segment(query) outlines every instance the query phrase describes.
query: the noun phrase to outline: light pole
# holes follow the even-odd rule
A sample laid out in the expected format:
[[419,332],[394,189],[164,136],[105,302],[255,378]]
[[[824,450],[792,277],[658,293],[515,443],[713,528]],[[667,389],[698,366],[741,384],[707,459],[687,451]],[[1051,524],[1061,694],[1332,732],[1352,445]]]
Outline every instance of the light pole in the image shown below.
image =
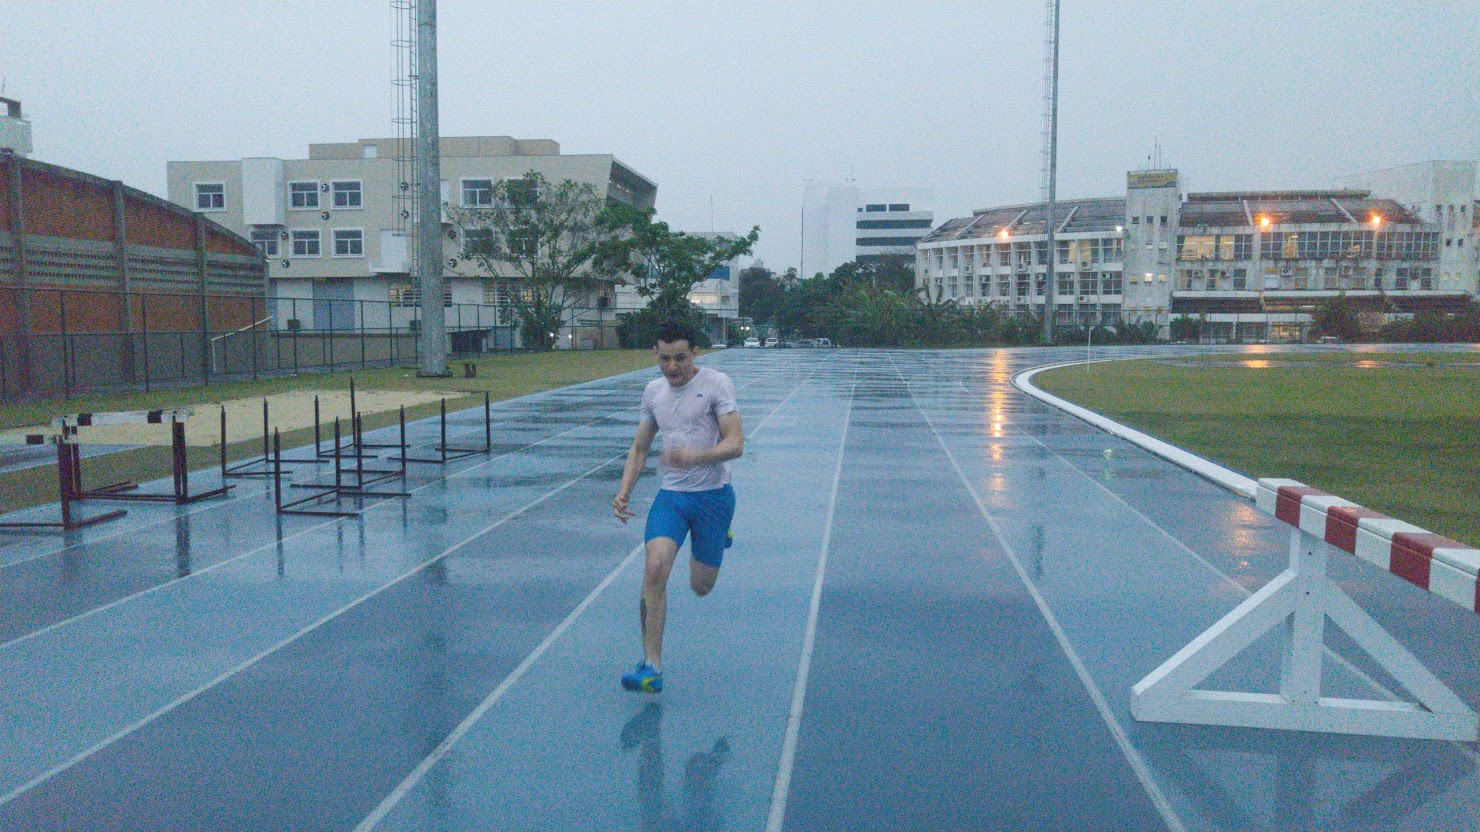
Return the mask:
[[1056,258],[1054,230],[1056,201],[1056,164],[1059,44],[1059,0],[1054,0],[1052,7],[1052,18],[1050,93],[1049,158],[1047,217],[1047,265],[1042,340],[1045,345],[1053,344],[1056,286]]

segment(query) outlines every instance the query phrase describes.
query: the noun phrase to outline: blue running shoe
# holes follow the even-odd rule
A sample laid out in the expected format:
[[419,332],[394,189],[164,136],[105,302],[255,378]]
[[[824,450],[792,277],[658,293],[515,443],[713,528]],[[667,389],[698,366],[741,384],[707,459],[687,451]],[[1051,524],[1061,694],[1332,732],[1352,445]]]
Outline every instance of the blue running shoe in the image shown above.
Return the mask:
[[635,670],[622,675],[621,684],[626,690],[650,693],[658,693],[662,691],[663,683],[661,672],[651,666],[644,660],[638,664]]

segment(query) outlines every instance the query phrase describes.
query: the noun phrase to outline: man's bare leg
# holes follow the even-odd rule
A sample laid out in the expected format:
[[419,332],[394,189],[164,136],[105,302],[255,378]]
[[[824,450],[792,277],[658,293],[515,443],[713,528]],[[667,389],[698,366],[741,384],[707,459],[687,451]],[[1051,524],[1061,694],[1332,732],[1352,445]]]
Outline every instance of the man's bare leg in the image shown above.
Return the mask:
[[692,591],[699,597],[704,597],[713,589],[719,574],[719,567],[711,566],[694,559],[690,559],[690,583]]
[[655,668],[661,668],[661,659],[663,635],[666,618],[666,586],[680,545],[670,538],[658,537],[646,542],[646,561],[640,607],[644,653],[647,663]]

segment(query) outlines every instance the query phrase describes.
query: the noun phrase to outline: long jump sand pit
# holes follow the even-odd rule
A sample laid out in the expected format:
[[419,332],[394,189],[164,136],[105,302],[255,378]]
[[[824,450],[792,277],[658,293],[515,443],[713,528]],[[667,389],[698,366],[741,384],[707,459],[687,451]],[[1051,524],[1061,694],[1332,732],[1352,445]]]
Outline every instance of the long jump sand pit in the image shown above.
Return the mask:
[[[264,396],[217,402],[198,403],[178,406],[192,411],[185,424],[187,446],[214,446],[220,443],[220,413],[224,407],[227,417],[227,443],[261,438],[263,427],[262,405]],[[319,402],[319,419],[327,437],[331,434],[334,420],[339,417],[344,433],[349,433],[350,397],[348,390],[302,390],[267,395],[269,430],[275,429],[284,433],[313,426],[315,396]],[[76,437],[81,444],[169,446],[171,440],[169,426],[162,424],[124,424],[80,427]],[[448,400],[450,409],[456,409],[455,401],[466,398],[470,394],[450,392],[422,392],[387,390],[357,390],[354,404],[362,416],[425,404],[434,404],[440,399]],[[49,425],[4,430],[2,434],[56,433],[57,429]]]

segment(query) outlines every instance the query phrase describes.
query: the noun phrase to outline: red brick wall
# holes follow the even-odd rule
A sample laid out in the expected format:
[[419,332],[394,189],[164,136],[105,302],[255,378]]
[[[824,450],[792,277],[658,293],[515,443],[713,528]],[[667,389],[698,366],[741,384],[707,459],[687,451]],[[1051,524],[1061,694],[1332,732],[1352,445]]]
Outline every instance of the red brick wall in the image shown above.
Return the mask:
[[50,236],[103,241],[114,240],[112,189],[96,183],[64,176],[50,171],[30,168],[23,171],[22,198],[22,213],[27,233]]

